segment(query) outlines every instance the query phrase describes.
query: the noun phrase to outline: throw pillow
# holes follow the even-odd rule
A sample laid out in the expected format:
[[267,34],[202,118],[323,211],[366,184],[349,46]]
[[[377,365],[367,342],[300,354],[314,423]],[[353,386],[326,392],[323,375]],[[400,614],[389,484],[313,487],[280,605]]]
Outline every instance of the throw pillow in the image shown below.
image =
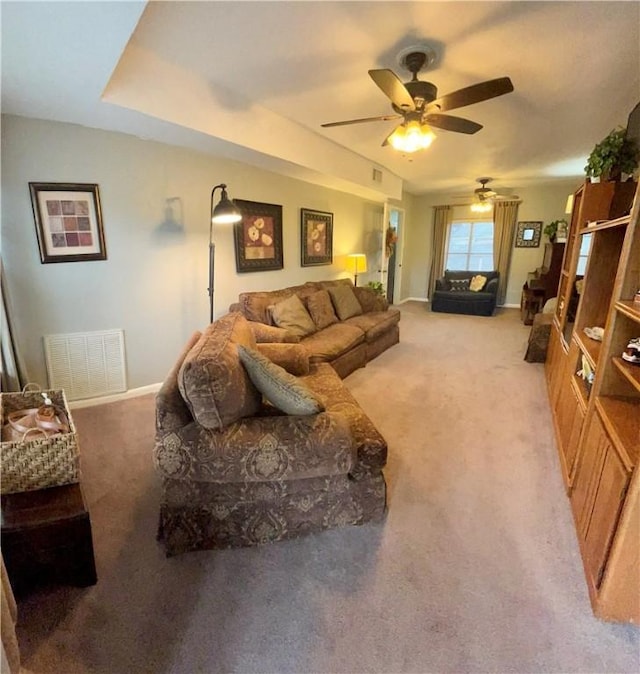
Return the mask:
[[468,291],[470,286],[470,282],[469,279],[453,279],[449,281],[451,287],[451,291],[457,292]]
[[487,281],[487,277],[480,275],[476,275],[471,278],[471,280],[468,288],[472,291],[477,292],[481,291],[484,287]]
[[316,332],[316,326],[308,312],[300,299],[296,294],[270,307],[271,316],[273,321],[278,327],[286,329],[299,337],[303,337]]
[[362,307],[356,297],[350,285],[339,285],[338,286],[327,288],[330,295],[338,317],[341,321],[363,313]]
[[282,411],[291,415],[311,415],[324,411],[324,406],[318,397],[298,378],[288,373],[256,350],[238,345],[238,352],[240,359],[253,383],[269,402]]
[[338,322],[331,300],[331,298],[327,290],[320,290],[306,298],[306,303],[308,311],[318,330],[320,330]]

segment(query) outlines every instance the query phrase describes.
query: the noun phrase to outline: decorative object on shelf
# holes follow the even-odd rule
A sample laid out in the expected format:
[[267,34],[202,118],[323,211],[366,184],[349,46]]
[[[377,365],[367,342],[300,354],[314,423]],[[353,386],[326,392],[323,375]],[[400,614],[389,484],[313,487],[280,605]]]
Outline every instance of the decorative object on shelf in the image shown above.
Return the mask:
[[594,327],[585,327],[584,332],[590,339],[601,342],[603,340],[604,332],[604,328],[599,326]]
[[565,219],[553,220],[545,226],[543,232],[549,239],[552,244],[557,240],[560,242],[566,242],[568,224]]
[[592,368],[587,358],[583,354],[581,357],[581,362],[582,368],[575,374],[583,379],[588,396],[591,390],[592,385],[595,378],[595,372]]
[[585,169],[586,176],[592,179],[597,178],[604,180],[620,180],[621,173],[632,174],[638,166],[639,151],[636,142],[632,139],[626,137],[626,129],[619,127],[610,132],[601,142],[596,145],[589,156]]
[[638,289],[638,290],[635,294],[633,300],[634,304],[639,305],[640,307],[640,289]]
[[[214,186],[211,192],[210,219],[209,254],[209,285],[208,289],[210,309],[210,324],[214,319],[214,279],[215,257],[215,244],[213,238],[213,224],[231,224],[239,222],[242,217],[240,210],[234,202],[228,197],[225,183]],[[221,190],[220,200],[214,208],[214,192],[219,189]]]
[[282,223],[282,206],[243,200],[235,200],[242,214],[242,220],[236,224],[234,230],[235,238],[236,268],[238,273],[273,270],[279,270],[283,268]]
[[395,227],[389,226],[386,231],[385,238],[385,253],[387,258],[389,258],[393,255],[398,238],[397,233]]
[[41,263],[105,260],[107,256],[104,237],[98,184],[70,183],[42,183],[30,182],[29,185],[40,253]]
[[622,354],[622,358],[627,362],[635,364],[640,366],[640,337],[636,337],[638,338],[633,338],[629,341],[625,350]]
[[347,255],[347,270],[354,275],[354,285],[357,286],[358,275],[367,272],[367,259],[365,254],[357,253]]
[[332,249],[333,217],[332,213],[301,208],[301,266],[332,265]]
[[523,221],[517,223],[517,229],[515,247],[538,247],[540,244],[540,239],[542,227],[542,221]]
[[380,296],[384,297],[385,293],[384,288],[382,283],[378,281],[371,281],[367,283],[366,287],[370,288],[374,293]]

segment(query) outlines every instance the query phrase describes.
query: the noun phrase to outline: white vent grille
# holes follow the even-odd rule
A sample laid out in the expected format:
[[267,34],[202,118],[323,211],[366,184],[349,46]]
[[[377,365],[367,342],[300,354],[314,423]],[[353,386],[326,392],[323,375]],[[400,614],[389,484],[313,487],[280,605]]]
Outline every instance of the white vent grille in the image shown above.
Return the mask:
[[50,388],[64,388],[68,400],[78,400],[127,391],[125,364],[124,337],[122,329],[92,332],[50,335],[44,337],[46,364]]

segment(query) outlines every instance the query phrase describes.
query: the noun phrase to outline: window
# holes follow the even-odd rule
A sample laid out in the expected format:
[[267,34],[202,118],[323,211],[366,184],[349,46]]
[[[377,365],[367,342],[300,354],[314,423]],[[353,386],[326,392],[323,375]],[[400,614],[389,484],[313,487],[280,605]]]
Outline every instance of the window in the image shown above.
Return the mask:
[[593,234],[589,233],[582,236],[576,272],[576,276],[584,276],[589,252],[592,235]]
[[448,236],[445,269],[456,270],[493,271],[493,222],[484,220],[458,220],[451,223]]

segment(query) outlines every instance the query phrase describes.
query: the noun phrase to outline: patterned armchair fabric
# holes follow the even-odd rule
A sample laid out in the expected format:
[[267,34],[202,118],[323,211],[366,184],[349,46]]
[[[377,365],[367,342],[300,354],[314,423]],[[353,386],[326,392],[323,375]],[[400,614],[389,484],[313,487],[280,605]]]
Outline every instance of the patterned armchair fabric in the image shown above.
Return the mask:
[[[169,556],[192,550],[252,545],[289,538],[336,526],[358,524],[383,517],[386,506],[386,487],[381,470],[386,461],[387,444],[329,364],[301,364],[301,344],[268,344],[283,360],[307,373],[299,379],[321,399],[327,411],[308,416],[286,416],[258,399],[257,410],[233,402],[235,388],[239,401],[254,400],[251,381],[245,382],[238,372],[224,374],[223,369],[241,368],[236,345],[252,339],[247,320],[239,314],[230,314],[209,326],[203,335],[194,334],[157,395],[154,464],[164,480],[158,534]],[[236,414],[242,408],[242,416],[229,421],[229,415],[213,415],[204,408],[206,396],[188,405],[184,397],[195,396],[187,384],[178,385],[189,368],[198,372],[198,387],[205,387],[204,372],[212,372],[212,381],[225,382],[223,397],[217,389],[207,394],[214,405],[221,402]],[[199,418],[210,424],[211,418],[222,419],[220,427],[207,427]],[[284,355],[289,348],[296,355]]]

